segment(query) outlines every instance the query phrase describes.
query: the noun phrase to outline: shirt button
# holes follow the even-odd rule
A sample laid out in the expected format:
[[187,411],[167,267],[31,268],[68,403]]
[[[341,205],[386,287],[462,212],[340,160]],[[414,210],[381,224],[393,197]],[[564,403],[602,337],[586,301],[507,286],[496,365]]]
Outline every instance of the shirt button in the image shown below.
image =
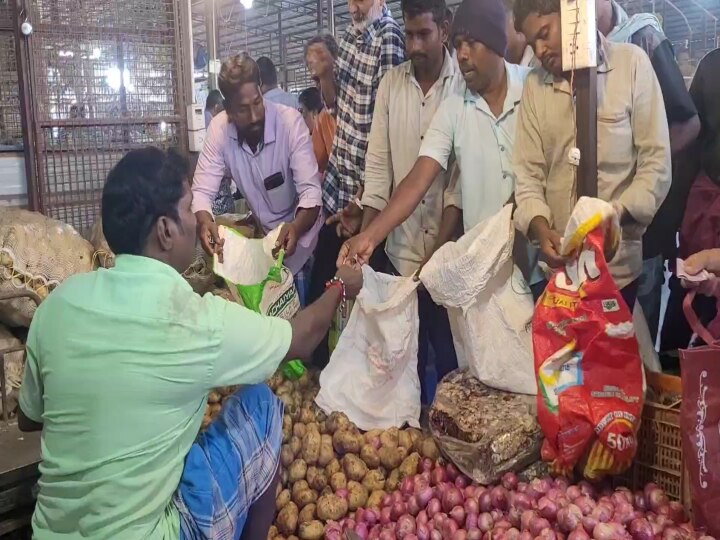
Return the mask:
[[508,175],[505,173],[503,173],[503,179],[507,179]]
[[425,106],[425,102],[422,102],[422,106],[424,107]]
[[426,228],[424,232],[425,234],[429,234],[429,232]]
[[426,204],[426,202],[424,199],[421,201],[424,206]]
[[504,152],[505,151],[505,147],[502,145],[501,144],[499,148],[501,152]]
[[422,134],[420,137],[421,140],[424,140],[424,136]]

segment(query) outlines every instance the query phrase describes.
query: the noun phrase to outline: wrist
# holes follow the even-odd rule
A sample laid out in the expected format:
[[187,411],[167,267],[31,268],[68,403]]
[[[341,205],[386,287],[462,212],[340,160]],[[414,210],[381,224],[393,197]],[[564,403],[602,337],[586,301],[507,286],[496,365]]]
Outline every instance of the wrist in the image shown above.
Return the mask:
[[326,282],[325,287],[326,291],[332,290],[336,290],[339,294],[339,299],[338,303],[341,304],[345,302],[346,297],[346,293],[345,284],[341,277],[335,276],[330,280]]
[[541,216],[537,216],[531,220],[528,230],[530,238],[535,241],[540,241],[550,230],[550,226],[548,221],[545,217]]
[[210,223],[215,221],[213,215],[209,212],[205,210],[200,210],[195,213],[198,224]]

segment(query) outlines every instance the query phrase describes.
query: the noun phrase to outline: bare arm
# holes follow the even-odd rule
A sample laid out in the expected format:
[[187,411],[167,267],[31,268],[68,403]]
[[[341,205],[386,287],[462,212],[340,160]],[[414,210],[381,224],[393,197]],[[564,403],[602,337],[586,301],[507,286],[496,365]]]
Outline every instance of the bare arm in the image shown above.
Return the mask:
[[369,226],[376,218],[380,213],[380,211],[374,208],[365,205],[363,212],[363,218],[361,228],[361,232],[366,230]]
[[291,320],[292,332],[292,339],[290,347],[286,355],[285,360],[309,358],[330,327],[333,318],[341,300],[341,291],[336,286],[327,290],[317,301],[301,311]]
[[696,115],[683,122],[676,122],[669,125],[670,133],[671,152],[673,157],[679,152],[689,147],[697,138],[700,132],[701,125],[699,117]]

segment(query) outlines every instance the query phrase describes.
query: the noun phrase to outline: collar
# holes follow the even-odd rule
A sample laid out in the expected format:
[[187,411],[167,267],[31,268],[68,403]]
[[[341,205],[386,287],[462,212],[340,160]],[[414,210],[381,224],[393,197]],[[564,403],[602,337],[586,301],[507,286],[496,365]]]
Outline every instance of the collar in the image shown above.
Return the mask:
[[356,41],[368,43],[372,42],[375,35],[385,21],[385,19],[391,16],[389,8],[384,4],[380,17],[367,26],[365,30],[361,32],[356,29],[352,23],[349,28],[350,33],[354,36]]
[[[530,72],[529,68],[511,64],[505,61],[505,67],[507,82],[507,92],[503,107],[503,112],[498,120],[519,104],[521,100],[525,81],[524,72]],[[465,103],[475,103],[475,106],[489,113],[489,109],[485,100],[477,94],[466,88],[465,91]]]
[[[265,121],[263,141],[262,145],[258,148],[258,152],[263,147],[276,141],[276,125],[277,109],[274,103],[263,98],[263,100],[265,111]],[[230,128],[230,138],[237,142],[241,142],[237,131],[237,127],[228,121]],[[246,143],[242,140],[243,148],[249,149]]]
[[[598,65],[596,69],[598,74],[605,74],[612,71],[613,67],[611,63],[611,53],[612,45],[598,30],[597,35],[597,45]],[[556,90],[560,90],[566,93],[570,94],[570,88],[569,81],[563,77],[555,77],[554,75],[542,68],[544,72],[544,83],[553,85]]]
[[[438,80],[444,82],[449,78],[453,77],[457,72],[456,63],[450,55],[446,48],[443,47],[444,51],[444,58]],[[411,60],[409,60],[402,64],[402,69],[405,75],[411,79],[416,84],[417,84]]]
[[170,277],[176,278],[184,283],[188,284],[177,271],[167,264],[159,260],[150,257],[126,254],[116,255],[115,266],[107,271],[134,274],[145,274],[149,273],[166,275]]

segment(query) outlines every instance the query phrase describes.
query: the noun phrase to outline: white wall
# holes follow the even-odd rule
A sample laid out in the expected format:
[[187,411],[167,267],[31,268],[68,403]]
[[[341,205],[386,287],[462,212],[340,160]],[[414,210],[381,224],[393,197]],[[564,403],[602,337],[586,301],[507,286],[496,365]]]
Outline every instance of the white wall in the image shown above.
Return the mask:
[[27,188],[25,170],[24,155],[21,153],[0,153],[0,207],[6,206],[23,207],[27,207]]

